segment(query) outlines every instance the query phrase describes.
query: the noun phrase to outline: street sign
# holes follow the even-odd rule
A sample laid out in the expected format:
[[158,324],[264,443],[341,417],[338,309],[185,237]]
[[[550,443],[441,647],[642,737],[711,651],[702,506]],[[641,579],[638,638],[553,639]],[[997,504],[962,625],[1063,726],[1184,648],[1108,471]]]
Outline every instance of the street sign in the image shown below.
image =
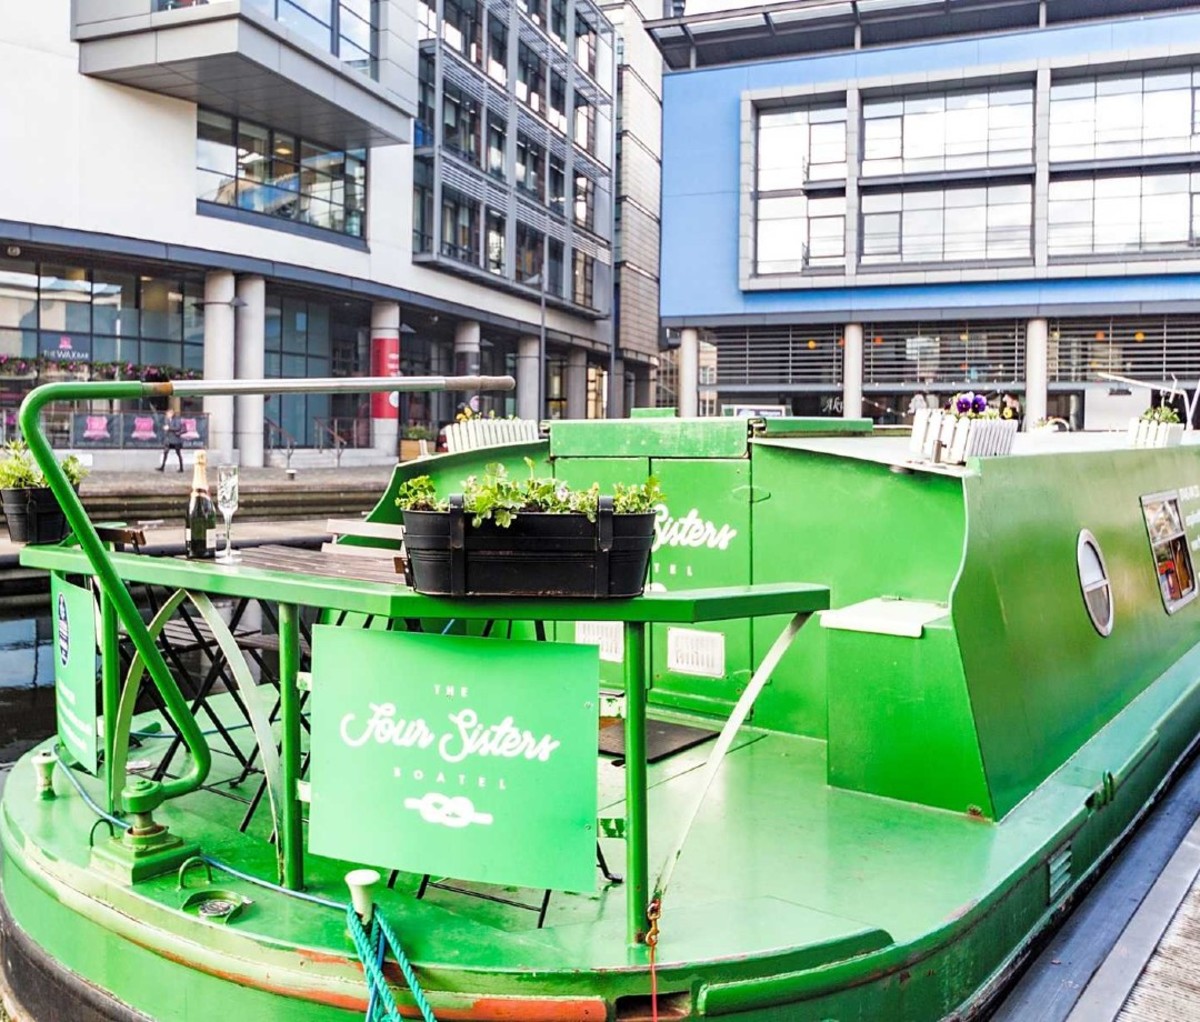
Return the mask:
[[596,647],[317,626],[313,640],[310,851],[344,860],[480,882],[577,891],[594,890],[599,663]]
[[57,574],[52,574],[51,591],[55,633],[54,653],[57,733],[65,753],[88,772],[96,774],[98,767],[96,680],[96,643],[95,606],[91,590],[69,583]]

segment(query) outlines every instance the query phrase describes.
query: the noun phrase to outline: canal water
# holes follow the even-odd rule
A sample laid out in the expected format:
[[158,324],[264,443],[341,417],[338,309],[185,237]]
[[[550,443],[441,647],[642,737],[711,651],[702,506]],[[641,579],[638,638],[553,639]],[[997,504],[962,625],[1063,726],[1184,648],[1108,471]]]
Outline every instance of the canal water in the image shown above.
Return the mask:
[[30,748],[55,733],[53,634],[49,609],[44,613],[24,613],[20,616],[0,616],[0,766],[12,763]]

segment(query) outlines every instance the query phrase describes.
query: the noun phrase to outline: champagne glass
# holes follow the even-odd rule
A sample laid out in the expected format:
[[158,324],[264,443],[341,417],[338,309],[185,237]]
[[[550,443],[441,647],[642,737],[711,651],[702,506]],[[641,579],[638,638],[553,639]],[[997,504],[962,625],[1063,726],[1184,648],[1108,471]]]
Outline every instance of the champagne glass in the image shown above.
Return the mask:
[[226,563],[234,563],[241,560],[241,555],[231,549],[231,522],[233,514],[237,510],[239,501],[239,470],[237,465],[219,465],[217,472],[217,506],[224,518],[225,523],[226,545],[224,551],[216,555],[217,560]]

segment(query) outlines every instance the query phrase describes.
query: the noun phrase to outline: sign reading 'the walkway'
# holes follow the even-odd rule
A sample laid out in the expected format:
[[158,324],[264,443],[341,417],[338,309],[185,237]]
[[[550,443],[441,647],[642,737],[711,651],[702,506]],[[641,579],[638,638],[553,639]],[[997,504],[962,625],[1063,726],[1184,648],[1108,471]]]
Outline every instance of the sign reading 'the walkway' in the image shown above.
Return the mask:
[[311,852],[351,861],[482,882],[578,891],[594,889],[599,656],[595,648],[563,644],[401,633],[321,626],[314,629],[313,656],[311,807],[309,842]]
[[51,593],[54,618],[54,628],[57,734],[68,757],[94,775],[98,767],[96,684],[96,642],[95,609],[91,590],[68,583],[57,574],[52,574]]

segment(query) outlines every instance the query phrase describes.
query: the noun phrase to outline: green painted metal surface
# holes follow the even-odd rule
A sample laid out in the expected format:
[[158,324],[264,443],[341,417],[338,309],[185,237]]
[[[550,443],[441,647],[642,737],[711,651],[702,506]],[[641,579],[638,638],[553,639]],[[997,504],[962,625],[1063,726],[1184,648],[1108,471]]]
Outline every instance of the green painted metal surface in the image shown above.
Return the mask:
[[[308,844],[310,852],[418,873],[441,873],[465,880],[589,892],[595,889],[596,751],[598,660],[595,649],[574,645],[374,631],[317,625],[313,633],[312,706],[312,800]],[[392,812],[376,814],[380,805],[394,807]]]
[[559,420],[552,423],[550,433],[551,455],[554,459],[572,457],[622,457],[723,458],[746,457],[748,425],[745,419],[711,419],[568,420]]
[[926,627],[921,638],[827,630],[821,632],[828,646],[828,710],[829,782],[837,786],[969,814],[994,816],[954,633],[947,618],[939,625]]
[[[988,460],[964,480],[969,528],[963,570],[952,597],[953,616],[993,800],[999,816],[1011,809],[1186,650],[1200,639],[1200,604],[1192,602],[1170,616],[1164,611],[1139,497],[1200,486],[1200,464],[1194,448],[1180,447],[1150,455],[1134,450],[1116,450],[1056,459],[1031,457]],[[1115,617],[1112,637],[1101,638],[1085,613],[1075,564],[1079,529],[1088,528],[1100,544],[1111,578]],[[1180,509],[1191,514],[1200,504],[1184,499]]]
[[[946,602],[959,568],[966,531],[960,480],[952,477],[891,473],[885,464],[843,458],[782,446],[753,446],[753,495],[750,530],[753,540],[751,577],[757,582],[773,582],[788,578],[818,578],[830,585],[832,606],[840,607],[883,595]],[[799,637],[756,707],[756,725],[822,738],[826,736],[827,678],[834,682],[826,658],[826,634],[807,628]],[[780,621],[760,621],[753,624],[756,657],[778,631]],[[854,442],[869,445],[877,441],[866,438]]]
[[823,417],[767,417],[756,421],[756,434],[766,437],[813,435],[870,434],[874,427],[873,421],[869,419],[847,419]]

